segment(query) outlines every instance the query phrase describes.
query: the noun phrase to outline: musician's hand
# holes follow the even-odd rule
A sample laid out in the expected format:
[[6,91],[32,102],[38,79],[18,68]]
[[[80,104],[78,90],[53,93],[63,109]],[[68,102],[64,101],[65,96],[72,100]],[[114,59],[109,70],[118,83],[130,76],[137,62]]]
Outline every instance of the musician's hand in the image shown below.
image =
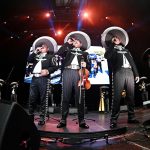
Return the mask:
[[49,73],[50,72],[46,69],[42,69],[44,70],[41,70],[41,76],[47,76]]
[[73,45],[74,39],[73,38],[69,38],[67,42],[71,45],[72,43]]
[[86,67],[86,62],[81,62],[81,67],[85,67],[84,68]]
[[139,77],[135,77],[135,82],[138,83],[139,81]]
[[40,54],[41,52],[42,47],[38,47],[36,48],[34,53],[36,54]]

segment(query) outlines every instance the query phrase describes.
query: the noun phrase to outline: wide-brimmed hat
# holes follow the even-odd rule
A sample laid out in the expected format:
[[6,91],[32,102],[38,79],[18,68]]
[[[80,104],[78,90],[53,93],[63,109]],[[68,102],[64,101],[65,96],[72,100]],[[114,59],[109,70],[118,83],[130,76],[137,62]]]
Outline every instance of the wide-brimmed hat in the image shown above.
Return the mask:
[[38,38],[33,42],[32,49],[34,52],[36,48],[41,46],[42,44],[46,44],[48,46],[49,50],[49,52],[54,53],[56,53],[58,50],[57,46],[57,42],[51,37],[47,36],[43,36]]
[[65,37],[64,42],[65,44],[70,37],[74,37],[74,38],[79,40],[82,44],[82,49],[85,50],[89,49],[89,48],[91,45],[91,40],[89,36],[84,32],[80,31],[75,31],[71,32]]
[[104,30],[104,31],[101,35],[101,40],[102,46],[106,48],[108,47],[110,42],[111,42],[112,38],[116,36],[117,37],[121,40],[122,45],[125,46],[128,44],[129,40],[129,39],[128,35],[126,31],[120,27],[115,26],[111,26],[113,27],[110,27]]

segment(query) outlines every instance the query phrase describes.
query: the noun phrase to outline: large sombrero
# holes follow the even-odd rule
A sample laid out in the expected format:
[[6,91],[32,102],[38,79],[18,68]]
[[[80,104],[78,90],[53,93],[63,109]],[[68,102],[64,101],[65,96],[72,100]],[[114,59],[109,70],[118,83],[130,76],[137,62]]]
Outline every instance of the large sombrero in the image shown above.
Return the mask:
[[47,36],[43,36],[41,37],[40,37],[34,41],[32,46],[32,50],[35,51],[36,48],[41,46],[41,45],[45,43],[49,48],[49,52],[52,53],[56,53],[58,50],[57,46],[57,42],[51,37]]
[[107,48],[109,45],[109,44],[114,36],[116,36],[120,38],[122,42],[122,45],[125,46],[128,44],[129,40],[129,38],[127,32],[123,29],[119,27],[115,26],[111,26],[113,27],[110,27],[105,30],[104,31],[101,35],[101,42],[103,47]]
[[75,31],[71,32],[65,37],[64,42],[65,44],[70,37],[75,37],[75,38],[80,40],[82,44],[82,49],[85,50],[89,49],[91,45],[91,40],[89,36],[84,32],[80,31]]

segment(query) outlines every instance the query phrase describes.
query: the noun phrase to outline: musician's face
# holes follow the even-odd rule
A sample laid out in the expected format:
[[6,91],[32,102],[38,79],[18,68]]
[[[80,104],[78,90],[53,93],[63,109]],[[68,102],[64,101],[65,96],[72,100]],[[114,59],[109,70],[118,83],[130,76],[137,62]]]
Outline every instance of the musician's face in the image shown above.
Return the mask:
[[75,39],[73,43],[73,46],[76,48],[81,48],[82,47],[82,43],[77,39]]
[[47,45],[45,44],[44,43],[41,47],[41,52],[44,53],[48,52],[48,50],[49,50]]
[[121,40],[117,37],[113,37],[112,39],[112,43],[116,44],[117,45],[121,44]]

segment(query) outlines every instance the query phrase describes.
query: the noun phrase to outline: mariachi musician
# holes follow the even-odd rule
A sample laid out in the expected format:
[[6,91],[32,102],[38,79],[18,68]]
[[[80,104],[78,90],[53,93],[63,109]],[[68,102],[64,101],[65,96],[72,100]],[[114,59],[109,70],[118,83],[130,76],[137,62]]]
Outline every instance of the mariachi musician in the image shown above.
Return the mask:
[[81,98],[81,91],[80,91],[82,84],[80,81],[82,72],[82,71],[79,69],[84,68],[84,73],[88,73],[88,70],[85,70],[85,68],[89,68],[90,66],[90,64],[88,58],[88,53],[84,51],[86,50],[90,47],[91,43],[91,41],[88,35],[85,33],[81,31],[75,31],[70,33],[65,37],[64,44],[60,48],[56,54],[62,57],[62,93],[61,112],[62,116],[60,121],[58,125],[57,124],[57,128],[60,128],[65,127],[67,122],[66,121],[69,111],[69,102],[71,98],[72,90],[73,88],[75,95],[75,102],[77,106],[78,110],[78,115],[79,127],[88,129],[90,127],[85,123],[84,116],[84,99]]
[[104,55],[105,58],[108,59],[109,66],[113,76],[113,90],[114,90],[112,102],[112,110],[110,122],[110,128],[114,128],[117,127],[117,120],[119,116],[120,110],[120,106],[121,94],[124,89],[126,92],[126,97],[128,109],[128,123],[139,123],[139,121],[135,119],[134,106],[134,92],[135,82],[138,83],[139,81],[139,75],[135,64],[132,56],[128,49],[124,48],[128,43],[129,40],[127,32],[123,29],[119,27],[113,26],[115,27],[110,27],[108,28],[103,32],[101,42],[102,40],[102,45],[106,48],[106,52]]
[[37,104],[39,98],[40,100],[40,119],[38,123],[38,125],[44,125],[47,111],[47,109],[48,95],[47,97],[48,91],[50,74],[54,72],[57,68],[54,63],[53,58],[54,58],[52,54],[54,54],[55,53],[57,49],[57,45],[56,41],[52,38],[48,36],[43,36],[35,40],[30,51],[30,53],[27,59],[28,63],[32,64],[32,69],[30,69],[32,76],[32,80],[30,85],[29,98],[29,114],[32,120],[34,121],[34,115],[35,107]]

